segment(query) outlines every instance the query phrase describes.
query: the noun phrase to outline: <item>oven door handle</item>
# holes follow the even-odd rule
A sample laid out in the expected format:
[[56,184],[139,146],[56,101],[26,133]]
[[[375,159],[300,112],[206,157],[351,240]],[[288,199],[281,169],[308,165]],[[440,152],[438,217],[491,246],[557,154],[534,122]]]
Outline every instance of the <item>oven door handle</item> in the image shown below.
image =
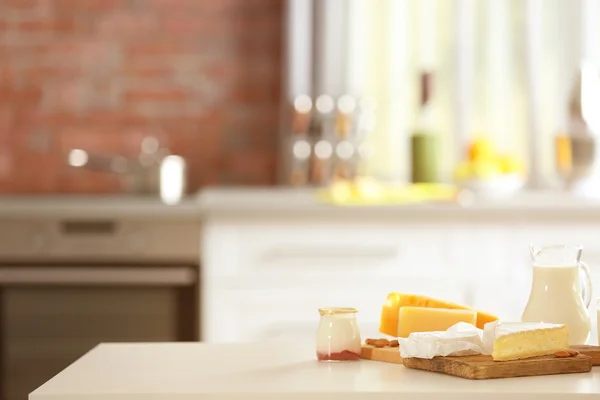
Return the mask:
[[196,272],[193,268],[181,266],[145,267],[119,266],[80,266],[58,267],[50,266],[46,267],[34,266],[1,266],[0,271],[0,285],[33,285],[46,286],[50,285],[63,286],[89,285],[98,286],[186,286],[193,285],[196,281]]

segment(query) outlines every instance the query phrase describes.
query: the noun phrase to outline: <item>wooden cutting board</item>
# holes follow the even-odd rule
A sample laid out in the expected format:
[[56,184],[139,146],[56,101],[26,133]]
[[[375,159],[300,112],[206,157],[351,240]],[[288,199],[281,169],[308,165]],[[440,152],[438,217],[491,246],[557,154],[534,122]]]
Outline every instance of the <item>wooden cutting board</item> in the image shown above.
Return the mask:
[[514,361],[494,362],[490,356],[481,355],[458,357],[436,357],[430,360],[424,359],[410,358],[403,360],[400,355],[398,348],[377,348],[364,344],[361,354],[362,358],[376,361],[403,364],[405,367],[443,373],[469,379],[490,379],[514,377],[574,373],[589,372],[593,365],[600,365],[600,346],[574,346],[581,354],[575,357],[559,358],[552,356],[546,356]]

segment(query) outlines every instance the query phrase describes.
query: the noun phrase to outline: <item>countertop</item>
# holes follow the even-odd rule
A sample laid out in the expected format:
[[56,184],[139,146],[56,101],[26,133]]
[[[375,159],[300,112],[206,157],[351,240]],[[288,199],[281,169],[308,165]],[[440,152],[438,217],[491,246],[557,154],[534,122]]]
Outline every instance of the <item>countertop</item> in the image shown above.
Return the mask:
[[101,344],[32,393],[29,400],[196,400],[200,399],[239,400],[323,400],[327,399],[362,400],[386,399],[439,400],[530,400],[542,398],[554,400],[600,399],[600,367],[595,367],[591,373],[474,381],[423,371],[407,369],[400,365],[367,361],[333,364],[324,364],[316,362],[313,344],[265,342],[261,343],[219,344],[187,343]]
[[426,203],[414,205],[352,206],[337,206],[318,202],[314,189],[279,188],[210,188],[199,193],[198,200],[203,216],[244,214],[263,215],[281,215],[305,217],[309,215],[372,217],[380,216],[387,218],[413,216],[441,216],[496,215],[524,217],[537,216],[596,216],[600,217],[600,199],[577,197],[567,192],[550,190],[544,191],[524,191],[508,198],[495,200],[474,197],[468,206],[451,203]]
[[187,197],[179,203],[172,205],[165,204],[156,196],[130,196],[126,195],[108,196],[91,196],[8,196],[0,197],[0,218],[20,218],[24,217],[41,218],[86,218],[90,219],[131,218],[156,219],[167,218],[171,220],[175,219],[200,219],[200,210],[195,195]]
[[169,205],[162,202],[157,197],[124,195],[108,196],[0,196],[0,218],[15,217],[58,218],[62,217],[99,219],[108,218],[198,219],[221,215],[227,216],[240,215],[298,216],[303,218],[309,215],[323,216],[390,217],[422,216],[436,217],[480,215],[527,216],[568,216],[600,216],[600,199],[581,198],[562,191],[526,191],[505,199],[493,200],[475,197],[471,203],[465,206],[445,203],[430,203],[413,205],[357,206],[336,206],[329,204],[319,203],[314,189],[299,189],[280,187],[250,187],[246,188],[209,188],[187,197],[177,204]]

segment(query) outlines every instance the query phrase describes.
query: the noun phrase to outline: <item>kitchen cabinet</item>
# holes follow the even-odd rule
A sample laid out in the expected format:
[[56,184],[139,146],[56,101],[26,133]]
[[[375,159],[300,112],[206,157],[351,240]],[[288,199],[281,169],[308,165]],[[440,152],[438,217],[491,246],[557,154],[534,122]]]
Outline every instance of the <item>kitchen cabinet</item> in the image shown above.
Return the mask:
[[3,317],[2,327],[5,346],[4,355],[4,392],[7,399],[25,399],[28,392],[43,383],[101,342],[154,341],[171,341],[177,339],[175,313],[177,298],[174,290],[164,289],[145,290],[137,288],[114,288],[110,290],[92,287],[68,288],[29,287],[25,288],[8,288],[3,291],[2,313]]
[[[583,259],[590,265],[594,285],[600,292],[600,241],[600,203],[579,203],[574,199],[559,200],[549,204],[547,193],[503,203],[477,203],[469,208],[454,206],[387,207],[333,207],[317,204],[306,192],[274,190],[256,191],[215,190],[204,193],[200,201],[203,217],[202,246],[203,290],[201,319],[203,340],[211,342],[257,340],[291,337],[313,337],[318,319],[317,308],[327,306],[348,306],[357,308],[363,336],[376,335],[380,310],[388,292],[399,291],[423,294],[472,305],[495,313],[505,320],[519,320],[528,297],[532,280],[528,244],[579,243],[584,245]],[[595,328],[595,308],[591,309]]]
[[[314,334],[315,323],[318,319],[317,308],[325,306],[350,306],[359,308],[359,322],[376,333],[380,310],[387,293],[391,291],[423,292],[435,296],[466,301],[464,271],[445,260],[445,255],[450,253],[449,243],[444,241],[440,233],[431,227],[406,227],[397,228],[373,225],[338,227],[316,221],[310,226],[291,220],[287,225],[283,222],[247,224],[236,228],[235,223],[222,225],[210,223],[204,224],[203,276],[204,324],[203,339],[209,341],[236,341],[250,338],[261,339],[276,337],[296,336],[305,331]],[[425,243],[432,243],[433,238],[438,245],[437,251],[426,251]],[[432,266],[430,271],[424,266]]]

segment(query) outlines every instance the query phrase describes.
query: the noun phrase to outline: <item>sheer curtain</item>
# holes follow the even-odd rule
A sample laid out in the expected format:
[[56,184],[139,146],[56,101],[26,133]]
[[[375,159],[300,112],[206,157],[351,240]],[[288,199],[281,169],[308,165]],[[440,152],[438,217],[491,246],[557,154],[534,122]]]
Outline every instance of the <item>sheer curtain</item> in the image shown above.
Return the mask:
[[[378,103],[378,127],[372,139],[377,154],[370,166],[371,174],[386,179],[406,179],[409,175],[408,135],[415,124],[418,107],[419,73],[424,70],[434,71],[434,106],[436,130],[443,138],[442,163],[445,177],[450,180],[455,163],[463,156],[467,142],[477,133],[491,134],[499,149],[513,152],[523,158],[531,173],[531,186],[545,186],[555,183],[553,135],[566,128],[568,99],[576,71],[582,59],[600,60],[600,0],[290,0],[289,43],[296,58],[288,57],[288,95],[290,99],[299,93],[340,95],[344,93],[375,96]],[[303,45],[304,58],[295,49],[309,41],[311,49]],[[297,18],[299,10],[304,10],[305,20]]]

